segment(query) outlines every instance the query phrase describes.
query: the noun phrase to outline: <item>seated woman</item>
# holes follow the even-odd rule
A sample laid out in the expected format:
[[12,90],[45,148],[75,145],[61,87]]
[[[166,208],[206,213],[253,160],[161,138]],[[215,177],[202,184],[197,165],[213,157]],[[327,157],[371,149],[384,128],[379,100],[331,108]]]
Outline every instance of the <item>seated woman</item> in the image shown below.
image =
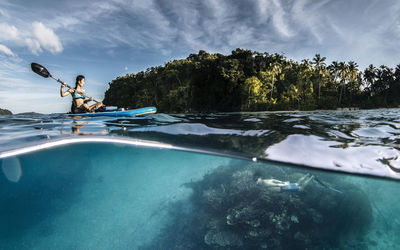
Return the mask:
[[102,102],[97,102],[94,104],[90,106],[86,103],[93,101],[93,98],[87,98],[85,95],[85,91],[82,87],[84,86],[85,82],[85,77],[82,75],[78,75],[76,78],[76,84],[74,89],[69,89],[66,91],[64,91],[64,87],[66,86],[66,82],[61,85],[60,93],[61,97],[64,97],[70,94],[72,94],[71,95],[73,99],[71,108],[71,112],[75,114],[82,113],[93,112],[97,109],[103,106]]

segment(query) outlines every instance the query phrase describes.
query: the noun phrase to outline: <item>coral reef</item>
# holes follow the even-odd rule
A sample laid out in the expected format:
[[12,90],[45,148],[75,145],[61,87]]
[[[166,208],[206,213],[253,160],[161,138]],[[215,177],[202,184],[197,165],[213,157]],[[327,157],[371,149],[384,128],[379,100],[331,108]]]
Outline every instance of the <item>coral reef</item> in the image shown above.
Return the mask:
[[260,184],[259,179],[267,179],[280,180],[294,184],[298,180],[305,176],[311,176],[307,171],[295,169],[285,169],[278,167],[265,168],[267,166],[253,163],[246,166],[221,166],[211,173],[207,174],[202,180],[185,184],[194,191],[189,201],[176,203],[170,207],[171,221],[154,241],[151,245],[143,248],[156,249],[330,249],[337,248],[349,241],[362,238],[372,221],[372,210],[369,200],[360,188],[328,174],[319,174],[317,181],[311,181],[305,186],[290,192]]

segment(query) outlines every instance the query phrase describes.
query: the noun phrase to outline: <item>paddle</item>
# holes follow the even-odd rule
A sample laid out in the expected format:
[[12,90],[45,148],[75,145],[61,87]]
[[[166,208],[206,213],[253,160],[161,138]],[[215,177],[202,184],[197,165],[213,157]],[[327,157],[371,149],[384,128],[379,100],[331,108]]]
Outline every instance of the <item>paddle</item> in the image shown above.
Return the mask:
[[[49,78],[49,77],[55,80],[61,84],[64,84],[64,82],[59,79],[52,76],[46,68],[39,64],[35,63],[31,63],[31,67],[32,71],[45,78]],[[74,89],[73,88],[66,84],[64,85],[70,89]],[[83,95],[86,98],[90,99],[92,97],[90,97]],[[97,101],[93,99],[93,101],[97,102]]]

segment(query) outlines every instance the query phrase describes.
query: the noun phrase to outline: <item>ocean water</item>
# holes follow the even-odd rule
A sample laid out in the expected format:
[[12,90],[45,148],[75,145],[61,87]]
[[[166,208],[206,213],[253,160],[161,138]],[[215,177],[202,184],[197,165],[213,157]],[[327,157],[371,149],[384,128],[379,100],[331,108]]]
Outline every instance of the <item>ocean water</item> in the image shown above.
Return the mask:
[[382,110],[348,111],[284,112],[193,114],[157,114],[134,118],[76,117],[60,114],[23,114],[0,117],[0,249],[396,249],[400,242],[400,205],[398,195],[400,188],[399,138],[400,132],[400,109],[384,109]]

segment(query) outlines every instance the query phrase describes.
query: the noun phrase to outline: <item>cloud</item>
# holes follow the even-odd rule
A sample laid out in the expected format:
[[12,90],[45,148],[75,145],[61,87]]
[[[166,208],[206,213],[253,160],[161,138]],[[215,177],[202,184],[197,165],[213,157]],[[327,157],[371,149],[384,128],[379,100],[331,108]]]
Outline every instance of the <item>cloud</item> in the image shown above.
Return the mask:
[[[40,46],[54,54],[59,53],[63,51],[63,47],[58,37],[54,32],[53,30],[45,26],[43,23],[39,22],[33,22],[32,26],[33,28],[33,37],[39,42]],[[36,48],[34,51],[37,51],[36,47],[32,47],[32,48]]]
[[13,53],[15,55],[11,56],[6,54],[0,53],[0,80],[1,78],[2,77],[15,75],[13,74],[18,73],[24,73],[28,71],[26,65],[22,65],[24,64],[23,60]]
[[20,36],[18,30],[15,26],[6,24],[7,23],[0,23],[0,41],[15,41],[20,39]]
[[[149,51],[170,56],[192,53],[201,49],[211,52],[228,53],[238,47],[261,51],[284,53],[290,58],[311,57],[316,53],[324,55],[335,55],[339,52],[344,56],[351,56],[361,48],[372,49],[371,53],[379,54],[384,58],[397,52],[394,36],[400,38],[400,20],[397,13],[400,5],[397,0],[390,0],[384,5],[376,0],[355,0],[350,2],[343,0],[256,0],[249,1],[213,0],[196,1],[192,0],[157,0],[139,1],[117,0],[101,0],[97,1],[81,0],[63,1],[56,5],[46,5],[46,14],[45,18],[40,4],[29,5],[34,9],[28,14],[26,6],[12,4],[12,0],[3,0],[14,8],[5,8],[0,5],[10,18],[0,16],[9,23],[0,25],[0,42],[12,50],[14,54],[18,52],[13,46],[18,45],[4,42],[4,37],[8,37],[29,48],[31,52],[37,55],[46,51],[54,54],[61,53],[65,46],[73,47],[77,45],[91,47],[95,49],[104,48],[115,51],[112,56],[120,56],[119,47],[126,51]],[[358,58],[364,57],[368,61],[368,54],[365,50]],[[62,34],[62,41],[58,35]]]
[[0,44],[0,52],[4,53],[5,54],[10,56],[14,56],[14,54],[7,46]]
[[26,37],[25,42],[26,45],[33,54],[38,55],[43,52],[42,48],[41,47],[40,42],[35,39],[27,38]]
[[282,9],[281,2],[278,0],[273,0],[274,10],[272,16],[273,23],[275,27],[275,28],[279,33],[285,37],[292,37],[293,35],[291,30],[288,25],[286,20],[289,20],[288,16],[283,8]]
[[47,27],[41,22],[34,22],[31,24],[32,32],[20,32],[16,26],[5,23],[0,23],[0,41],[9,45],[7,46],[3,44],[1,48],[2,52],[8,55],[15,55],[9,47],[11,46],[16,47],[26,46],[33,54],[37,55],[43,52],[44,49],[54,54],[59,53],[63,51],[63,46],[58,36],[54,32],[51,28]]

